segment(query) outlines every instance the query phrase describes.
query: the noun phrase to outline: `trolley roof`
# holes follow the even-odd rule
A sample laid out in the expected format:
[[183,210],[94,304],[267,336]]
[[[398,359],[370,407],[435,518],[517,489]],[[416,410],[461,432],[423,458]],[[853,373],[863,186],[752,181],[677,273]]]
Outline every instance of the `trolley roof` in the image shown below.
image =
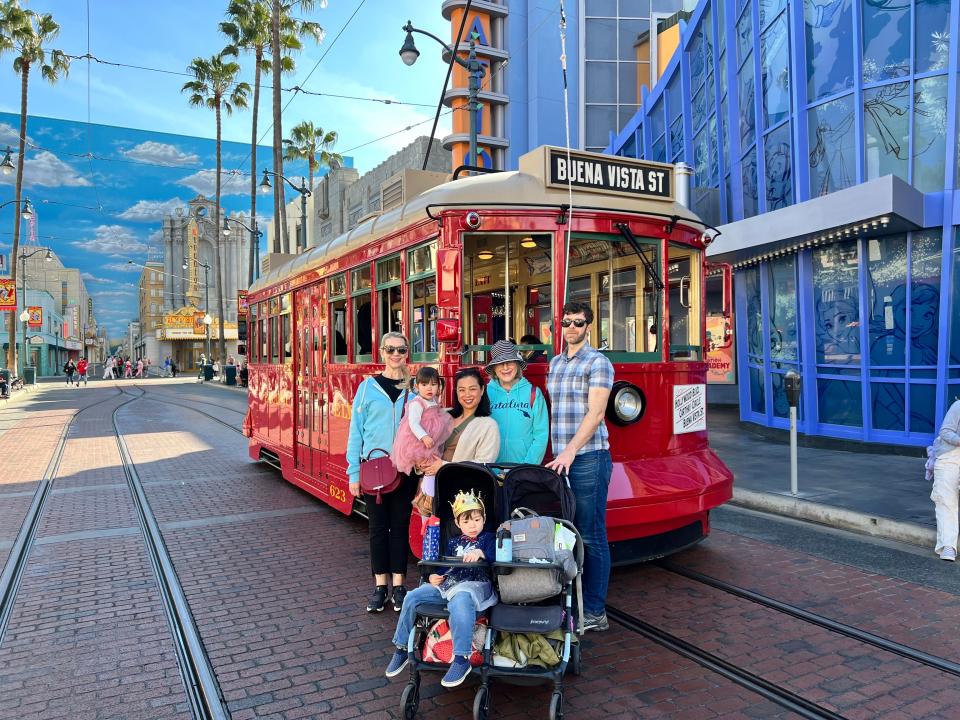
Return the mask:
[[[521,205],[559,205],[571,203],[567,187],[550,186],[547,177],[547,157],[550,150],[567,152],[561,148],[542,146],[520,157],[520,170],[470,176],[451,181],[427,190],[404,204],[365,221],[346,233],[315,246],[297,257],[272,269],[250,286],[249,292],[254,293],[290,277],[312,270],[397,230],[429,219],[427,207],[442,211],[444,206],[483,209]],[[696,214],[671,198],[645,198],[625,197],[623,193],[580,190],[575,185],[572,200],[574,216],[578,207],[669,216],[702,224]],[[574,154],[579,158],[594,156],[601,162],[615,161],[621,164],[642,164],[631,159],[578,151]],[[672,172],[672,165],[644,162],[641,167],[660,167]]]

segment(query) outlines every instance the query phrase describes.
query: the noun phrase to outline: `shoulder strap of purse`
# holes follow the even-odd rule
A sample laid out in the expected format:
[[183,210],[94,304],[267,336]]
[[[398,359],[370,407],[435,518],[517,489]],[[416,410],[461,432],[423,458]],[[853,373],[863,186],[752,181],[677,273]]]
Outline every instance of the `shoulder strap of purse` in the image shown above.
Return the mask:
[[530,407],[532,412],[534,407],[536,396],[536,386],[531,384],[530,399]]

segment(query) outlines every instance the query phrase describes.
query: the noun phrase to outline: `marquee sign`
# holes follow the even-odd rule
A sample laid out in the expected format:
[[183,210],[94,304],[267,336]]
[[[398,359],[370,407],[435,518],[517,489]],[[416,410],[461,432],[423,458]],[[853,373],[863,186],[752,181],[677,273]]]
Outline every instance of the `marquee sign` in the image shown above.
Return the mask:
[[646,199],[673,200],[672,165],[584,152],[572,151],[568,154],[565,149],[550,147],[547,153],[546,183],[548,187],[566,188],[569,184],[579,189],[602,193],[611,193]]

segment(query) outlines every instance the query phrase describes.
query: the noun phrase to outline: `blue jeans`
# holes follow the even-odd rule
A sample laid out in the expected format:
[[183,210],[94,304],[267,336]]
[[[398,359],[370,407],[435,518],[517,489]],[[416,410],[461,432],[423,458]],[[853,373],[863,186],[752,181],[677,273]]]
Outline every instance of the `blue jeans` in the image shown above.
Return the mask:
[[477,615],[476,605],[470,592],[462,592],[455,595],[448,601],[444,600],[438,588],[426,583],[409,592],[405,597],[393,640],[394,646],[407,648],[410,633],[415,623],[418,607],[427,604],[446,604],[449,612],[449,621],[453,642],[453,651],[455,655],[470,657],[472,650],[472,638]]
[[578,454],[569,470],[569,481],[576,498],[576,511],[575,524],[582,538],[585,549],[583,580],[584,612],[598,616],[604,612],[608,587],[611,563],[606,530],[606,509],[609,484],[612,473],[612,460],[608,449]]

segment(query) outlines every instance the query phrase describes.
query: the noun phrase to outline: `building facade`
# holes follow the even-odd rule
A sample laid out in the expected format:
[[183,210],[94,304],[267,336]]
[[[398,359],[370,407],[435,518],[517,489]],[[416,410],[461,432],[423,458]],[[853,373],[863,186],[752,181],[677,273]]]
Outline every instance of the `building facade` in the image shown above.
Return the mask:
[[[323,170],[324,174],[315,181],[312,195],[306,198],[307,217],[306,240],[307,249],[329,241],[356,226],[363,219],[382,210],[382,187],[405,170],[420,170],[427,158],[426,172],[448,175],[451,171],[451,156],[449,151],[444,149],[439,141],[422,136],[406,147],[395,153],[368,172],[361,176],[356,169],[346,166],[339,166]],[[302,209],[300,197],[287,204],[289,247],[296,248],[302,225]],[[281,247],[274,242],[272,224],[267,228],[268,248]]]
[[[608,152],[693,166],[692,208],[722,232],[710,249],[711,259],[730,262],[735,268],[737,382],[732,396],[744,420],[774,427],[788,426],[784,373],[797,370],[804,381],[799,411],[801,432],[863,441],[913,445],[927,445],[947,407],[960,393],[960,148],[958,141],[958,37],[960,33],[960,0],[702,0],[682,29],[681,46],[658,83],[643,98],[642,108],[610,140]],[[713,387],[713,399],[723,399],[722,388]]]

